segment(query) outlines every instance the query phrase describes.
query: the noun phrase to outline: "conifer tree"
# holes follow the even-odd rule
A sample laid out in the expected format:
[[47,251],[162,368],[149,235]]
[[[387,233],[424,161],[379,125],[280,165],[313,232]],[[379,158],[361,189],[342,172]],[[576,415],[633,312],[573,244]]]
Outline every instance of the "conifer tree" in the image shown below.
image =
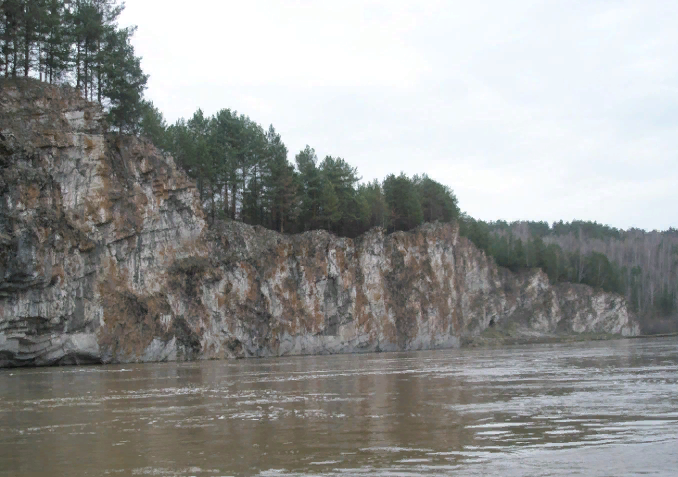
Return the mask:
[[45,14],[41,32],[42,49],[41,58],[42,68],[44,72],[44,76],[46,81],[53,83],[60,80],[70,65],[71,42],[68,30],[64,26],[69,20],[68,13],[62,0],[48,0],[45,10]]
[[31,69],[34,64],[34,49],[38,41],[39,36],[39,32],[42,27],[41,23],[44,15],[44,2],[40,0],[24,0],[21,2],[22,10],[21,21],[20,25],[21,31],[22,61],[23,76],[28,77]]
[[287,161],[287,149],[271,124],[267,133],[268,151],[268,164],[269,172],[265,186],[270,213],[269,226],[283,233],[289,223],[295,219],[298,213],[297,180],[293,166]]
[[334,230],[338,233],[344,235],[351,235],[356,232],[359,221],[359,210],[357,205],[355,185],[360,179],[357,175],[357,169],[349,165],[346,161],[341,158],[335,158],[327,155],[320,165],[321,176],[324,184],[329,183],[332,187],[331,193],[323,186],[325,197],[331,197],[336,196],[337,204],[337,212],[332,214],[333,223],[336,223]]
[[317,156],[314,149],[307,145],[302,151],[297,154],[295,158],[300,180],[300,190],[302,210],[299,218],[300,222],[301,230],[310,230],[318,226],[319,207],[322,184],[320,173],[317,167]]
[[377,226],[386,228],[387,224],[388,209],[381,185],[376,179],[367,184],[363,184],[358,187],[357,195],[361,204],[360,208],[361,212],[363,226],[362,231]]
[[335,224],[342,218],[342,212],[340,209],[340,203],[334,185],[329,181],[325,181],[323,187],[320,198],[320,212],[319,214],[320,220],[323,224],[330,232],[335,230]]
[[456,198],[450,189],[442,184],[429,178],[426,174],[421,176],[415,175],[413,179],[420,201],[424,221],[429,222],[439,221],[448,222],[455,220],[459,217],[459,211]]
[[[92,4],[98,15],[99,25],[94,39],[95,47],[95,52],[91,64],[92,71],[91,78],[91,84],[96,80],[97,100],[102,105],[103,97],[103,89],[105,69],[108,61],[106,43],[111,38],[117,27],[115,22],[124,9],[124,4],[117,5],[115,0],[92,0]],[[90,88],[90,98],[93,98],[93,85]],[[136,29],[136,28],[130,30],[130,37]]]
[[417,193],[415,185],[412,180],[402,173],[398,176],[392,175],[387,176],[383,184],[384,196],[389,209],[389,230],[410,230],[423,222],[423,216],[420,200]]
[[20,42],[23,11],[23,0],[5,0],[0,6],[2,13],[2,23],[3,27],[2,36],[2,51],[5,75],[7,77],[11,76],[16,78],[19,65]]
[[[109,32],[107,37],[105,53],[106,61],[102,68],[102,93],[109,101],[110,108],[109,113],[110,122],[120,131],[138,132],[140,121],[144,111],[142,103],[143,92],[146,86],[148,76],[143,73],[140,64],[140,58],[135,56],[130,40],[135,28],[127,28]],[[85,77],[85,84],[88,82],[89,71]],[[89,68],[89,63],[85,62],[86,67]]]
[[[103,17],[91,0],[76,0],[71,13],[73,38],[75,43],[76,88],[83,90],[85,98],[89,98],[92,92],[93,80],[92,69],[100,38],[104,34]],[[115,43],[108,52],[110,56],[116,44],[121,43],[124,33],[119,31],[120,35],[110,34],[109,39]]]
[[164,151],[169,150],[169,145],[167,142],[167,125],[164,117],[161,111],[156,107],[152,101],[142,100],[141,104],[142,114],[139,126],[141,134],[145,136],[152,141],[154,145]]

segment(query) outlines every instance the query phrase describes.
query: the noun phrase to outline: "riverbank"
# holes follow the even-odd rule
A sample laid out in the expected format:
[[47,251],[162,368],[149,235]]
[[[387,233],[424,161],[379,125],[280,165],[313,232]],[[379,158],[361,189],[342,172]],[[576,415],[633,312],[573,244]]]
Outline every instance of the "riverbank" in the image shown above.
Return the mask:
[[476,336],[462,338],[461,342],[461,346],[466,348],[495,347],[518,345],[560,343],[595,341],[601,341],[625,339],[678,337],[678,332],[657,334],[648,334],[632,336],[623,336],[618,334],[589,332],[591,333],[544,333],[514,326],[510,326],[504,329],[494,328],[488,328]]

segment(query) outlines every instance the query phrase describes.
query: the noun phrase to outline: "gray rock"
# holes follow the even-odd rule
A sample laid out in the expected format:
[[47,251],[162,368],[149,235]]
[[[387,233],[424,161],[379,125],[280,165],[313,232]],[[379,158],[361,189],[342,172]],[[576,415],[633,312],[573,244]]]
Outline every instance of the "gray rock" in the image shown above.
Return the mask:
[[105,134],[102,111],[72,90],[26,80],[4,81],[0,90],[0,349],[0,366],[44,365],[101,362],[136,362],[429,349],[455,347],[494,324],[498,328],[516,326],[537,334],[609,333],[627,336],[638,334],[638,327],[623,297],[578,285],[552,285],[540,269],[516,275],[495,266],[494,262],[461,235],[454,224],[428,224],[410,232],[387,235],[377,228],[354,240],[339,238],[321,230],[290,236],[236,222],[218,223],[208,231],[194,184],[166,157],[145,140]]

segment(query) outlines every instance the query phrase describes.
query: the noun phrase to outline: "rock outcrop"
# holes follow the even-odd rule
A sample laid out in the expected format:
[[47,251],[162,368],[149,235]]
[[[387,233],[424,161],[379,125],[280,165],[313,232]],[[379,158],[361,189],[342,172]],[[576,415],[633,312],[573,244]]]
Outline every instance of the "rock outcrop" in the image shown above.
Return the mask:
[[427,224],[411,232],[386,235],[378,228],[352,241],[319,231],[290,236],[232,221],[207,228],[195,186],[172,162],[143,140],[106,133],[100,108],[82,99],[73,89],[26,81],[0,82],[0,366],[175,360],[403,350],[453,347],[491,326],[517,325],[540,333],[602,332],[627,335],[639,333],[623,297],[576,285],[551,285],[541,270],[515,275],[498,267],[450,224]]

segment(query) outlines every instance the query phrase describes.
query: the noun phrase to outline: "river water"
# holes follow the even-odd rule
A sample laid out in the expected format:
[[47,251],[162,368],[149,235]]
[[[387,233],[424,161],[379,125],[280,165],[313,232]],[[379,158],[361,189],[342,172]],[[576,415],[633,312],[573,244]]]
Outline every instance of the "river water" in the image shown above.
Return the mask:
[[206,362],[0,370],[0,476],[97,476],[101,475],[202,476],[245,475],[280,476],[340,475],[409,476],[427,475],[500,476],[572,476],[678,475],[678,339],[672,338],[443,351]]

